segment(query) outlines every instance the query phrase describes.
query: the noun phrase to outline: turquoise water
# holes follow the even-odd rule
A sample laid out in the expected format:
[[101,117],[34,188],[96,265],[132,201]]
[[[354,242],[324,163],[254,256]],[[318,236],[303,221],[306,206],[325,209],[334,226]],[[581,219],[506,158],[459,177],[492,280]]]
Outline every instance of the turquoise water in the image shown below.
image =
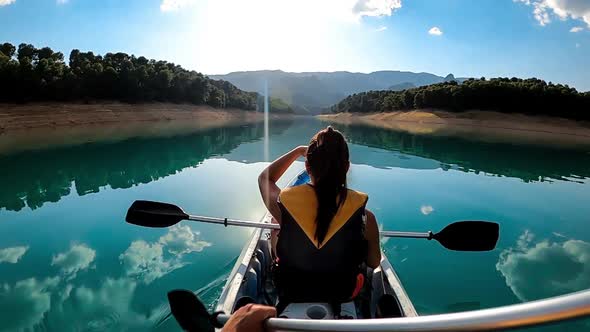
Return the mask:
[[[175,321],[167,319],[166,291],[176,288],[195,289],[210,306],[219,294],[223,281],[248,237],[250,230],[187,222],[170,229],[146,229],[124,223],[125,211],[136,198],[172,202],[195,214],[258,220],[264,213],[255,178],[267,164],[264,159],[263,124],[249,124],[168,137],[131,139],[119,142],[97,143],[0,155],[0,331],[36,330],[43,331],[111,331],[177,330]],[[479,142],[456,138],[414,135],[360,126],[337,126],[349,139],[352,162],[348,185],[370,195],[369,206],[385,230],[436,231],[455,220],[475,219],[492,220],[501,223],[501,236],[496,250],[485,253],[450,252],[431,241],[407,239],[383,239],[383,247],[420,314],[440,313],[500,306],[590,288],[590,165],[590,151]],[[297,145],[304,144],[325,124],[311,119],[270,123],[270,159]],[[548,331],[585,330],[584,321],[543,328]],[[282,179],[283,184],[303,167],[297,161]]]

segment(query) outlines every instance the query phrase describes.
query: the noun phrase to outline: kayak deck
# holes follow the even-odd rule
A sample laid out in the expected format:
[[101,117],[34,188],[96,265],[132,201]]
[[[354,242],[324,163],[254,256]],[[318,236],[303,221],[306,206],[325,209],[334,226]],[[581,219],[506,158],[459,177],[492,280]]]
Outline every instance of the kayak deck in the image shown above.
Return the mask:
[[[216,306],[216,311],[222,311],[226,313],[232,313],[239,307],[247,303],[256,303],[275,306],[277,302],[276,292],[272,283],[271,267],[272,263],[271,244],[271,232],[267,229],[255,229],[249,241],[244,248],[230,274]],[[418,316],[416,311],[393,268],[382,251],[382,259],[379,267],[375,269],[367,269],[367,277],[364,289],[356,300],[358,318],[375,318],[379,307],[379,312],[388,311],[394,314],[384,314],[389,317],[411,317]],[[288,186],[294,186],[309,182],[309,177],[306,172],[301,172]],[[317,309],[318,304],[306,304],[303,309],[309,312]],[[271,223],[271,216],[267,213],[260,222]],[[319,316],[328,319],[333,318],[328,314]],[[308,318],[314,318],[312,314],[308,314]],[[300,304],[297,310],[302,309]]]

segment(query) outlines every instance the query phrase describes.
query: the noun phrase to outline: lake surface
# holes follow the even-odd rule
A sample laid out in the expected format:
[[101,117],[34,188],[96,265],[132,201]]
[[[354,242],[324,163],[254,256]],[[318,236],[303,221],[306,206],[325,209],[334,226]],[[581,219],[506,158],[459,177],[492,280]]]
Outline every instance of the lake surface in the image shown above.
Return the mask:
[[[136,198],[172,202],[195,214],[257,220],[265,214],[255,179],[268,162],[295,146],[307,143],[312,135],[327,124],[311,119],[271,122],[268,153],[265,149],[263,124],[226,127],[177,136],[129,139],[117,142],[95,143],[0,155],[0,331],[36,330],[45,331],[106,331],[179,330],[173,319],[164,320],[167,314],[166,291],[177,288],[196,290],[211,307],[251,231],[244,229],[186,222],[169,229],[146,229],[124,223],[126,210]],[[501,236],[496,250],[484,253],[449,252],[434,242],[414,239],[383,239],[383,247],[420,314],[441,313],[486,308],[533,300],[590,288],[590,150],[571,150],[473,141],[457,138],[417,135],[359,126],[337,126],[349,138],[352,164],[348,185],[370,195],[368,207],[375,213],[384,230],[437,231],[454,220],[492,220],[501,223]],[[587,330],[588,320],[535,329],[539,331]],[[282,180],[283,185],[303,168],[301,161],[292,166]]]

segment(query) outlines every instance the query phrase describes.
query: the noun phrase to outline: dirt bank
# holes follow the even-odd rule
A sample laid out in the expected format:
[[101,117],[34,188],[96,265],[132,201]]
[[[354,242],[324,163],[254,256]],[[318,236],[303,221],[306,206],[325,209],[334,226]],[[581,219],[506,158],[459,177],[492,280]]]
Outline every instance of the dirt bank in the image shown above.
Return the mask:
[[157,103],[151,104],[124,104],[120,103],[78,104],[40,103],[22,105],[0,104],[0,154],[4,154],[27,150],[102,141],[115,141],[135,137],[145,137],[174,135],[235,124],[250,123],[262,121],[264,117],[260,113],[231,109],[220,110],[205,106]]
[[445,136],[455,136],[484,141],[566,147],[590,147],[590,123],[580,122],[559,118],[531,116],[519,114],[508,114],[496,112],[480,111],[474,111],[455,113],[433,110],[419,110],[407,112],[396,112],[365,114],[357,114],[345,113],[322,115],[318,116],[321,120],[345,125],[362,124],[416,134],[427,134]]

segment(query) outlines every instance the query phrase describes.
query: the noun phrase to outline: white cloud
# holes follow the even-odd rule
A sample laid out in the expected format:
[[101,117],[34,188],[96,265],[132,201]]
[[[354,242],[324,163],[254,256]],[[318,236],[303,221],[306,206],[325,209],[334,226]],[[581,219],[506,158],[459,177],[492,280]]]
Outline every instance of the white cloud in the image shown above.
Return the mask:
[[0,0],[0,6],[6,6],[11,4],[15,2],[17,0]]
[[137,277],[141,279],[145,284],[149,284],[155,280],[183,266],[180,262],[164,259],[162,245],[158,243],[151,244],[142,240],[138,240],[131,243],[130,247],[122,254],[119,257],[124,267],[125,271],[128,276]]
[[94,260],[96,256],[96,251],[83,244],[72,245],[69,251],[54,256],[51,265],[55,265],[61,268],[62,272],[70,279],[74,278],[79,271],[87,269]]
[[527,230],[519,239],[515,248],[504,249],[495,268],[504,276],[506,283],[521,301],[529,301],[581,290],[590,287],[590,243],[578,240],[569,240],[559,243],[546,240],[533,244],[534,235]]
[[577,26],[579,27],[574,27],[570,29],[570,32],[575,33],[583,31],[584,28],[582,27]]
[[394,11],[402,7],[402,0],[358,0],[355,4],[352,9],[353,13],[359,17],[368,16],[376,17],[379,16],[391,16]]
[[[129,248],[119,256],[127,275],[141,279],[146,285],[160,278],[173,271],[186,265],[182,260],[183,255],[195,252],[200,252],[206,247],[211,246],[211,243],[205,241],[199,240],[199,233],[194,231],[188,226],[182,226],[178,225],[170,228],[166,234],[159,238],[158,242],[154,243],[149,243],[142,240],[132,242]],[[167,252],[169,257],[164,257]]]
[[15,247],[11,247],[2,249],[0,249],[0,263],[10,263],[14,264],[18,262],[24,254],[25,254],[29,247],[27,246],[19,246]]
[[206,247],[211,246],[211,243],[199,240],[199,232],[193,232],[189,226],[182,226],[178,225],[170,228],[168,233],[159,238],[159,243],[167,247],[168,252],[172,254],[179,255],[187,254],[193,252],[200,252]]
[[440,36],[443,34],[443,31],[438,27],[433,27],[427,32],[431,35]]
[[375,29],[376,32],[381,32],[387,30],[387,26],[381,26]]
[[0,322],[0,331],[7,331],[30,330],[44,318],[44,314],[51,309],[51,292],[59,284],[59,278],[56,277],[52,278],[47,278],[41,281],[34,278],[25,279],[17,282],[13,287],[6,284],[0,285]]
[[162,0],[162,2],[160,6],[160,10],[164,12],[176,11],[191,4],[194,0]]
[[586,0],[513,0],[517,2],[520,2],[533,7],[533,13],[535,18],[541,26],[545,26],[551,22],[551,16],[556,16],[562,20],[572,19],[577,20],[583,20],[590,28],[590,1]]
[[434,208],[432,206],[428,205],[422,205],[420,208],[421,213],[424,215],[428,215],[434,212]]

